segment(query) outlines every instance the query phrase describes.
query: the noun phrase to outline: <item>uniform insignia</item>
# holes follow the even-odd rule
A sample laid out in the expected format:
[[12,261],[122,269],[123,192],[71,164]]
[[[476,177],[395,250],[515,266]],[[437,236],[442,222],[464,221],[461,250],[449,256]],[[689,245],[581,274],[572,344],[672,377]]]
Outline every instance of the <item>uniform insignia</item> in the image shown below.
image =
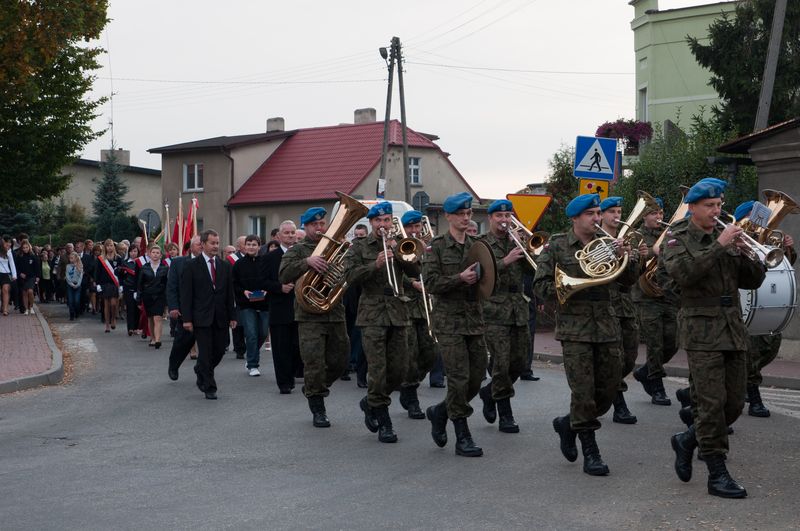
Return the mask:
[[320,220],[321,218],[322,217],[318,214],[316,215],[315,215],[314,219],[316,220]]
[[465,201],[463,205],[464,210],[465,209],[469,208],[470,204],[470,202]]
[[667,244],[669,247],[673,247],[677,246],[677,240],[675,239],[670,239],[667,243]]

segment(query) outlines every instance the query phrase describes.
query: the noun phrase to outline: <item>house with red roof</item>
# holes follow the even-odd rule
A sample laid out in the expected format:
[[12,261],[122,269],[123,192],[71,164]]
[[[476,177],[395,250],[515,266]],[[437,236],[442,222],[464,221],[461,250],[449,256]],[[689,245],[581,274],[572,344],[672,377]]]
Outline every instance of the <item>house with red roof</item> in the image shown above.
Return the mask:
[[[375,199],[380,170],[384,123],[376,121],[375,109],[358,109],[353,123],[285,131],[283,118],[268,119],[266,133],[213,138],[150,149],[150,153],[162,154],[162,188],[165,199],[181,196],[186,200],[196,193],[200,205],[198,227],[213,228],[220,232],[223,241],[233,241],[238,235],[254,233],[265,237],[285,219],[298,220],[301,213],[311,206],[323,206],[330,212],[337,199],[334,191],[340,191],[359,199]],[[409,203],[425,212],[439,231],[447,229],[440,205],[449,194],[466,190],[476,198],[476,208],[480,212],[478,196],[436,142],[437,137],[408,129],[410,192]],[[394,119],[389,126],[389,147],[386,170],[385,198],[405,201],[401,124]]]

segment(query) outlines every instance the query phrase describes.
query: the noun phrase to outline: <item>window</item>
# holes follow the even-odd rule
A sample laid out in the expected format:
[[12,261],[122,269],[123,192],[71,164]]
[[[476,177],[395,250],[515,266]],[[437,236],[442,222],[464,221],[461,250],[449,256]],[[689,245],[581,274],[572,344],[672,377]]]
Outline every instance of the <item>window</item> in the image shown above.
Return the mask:
[[649,121],[648,113],[648,109],[647,88],[645,87],[638,90],[638,114],[637,119],[644,122]]
[[183,164],[183,174],[184,192],[195,191],[203,191],[203,177],[204,167],[203,163],[195,163],[193,164]]
[[409,157],[409,167],[410,185],[421,185],[421,165],[420,167],[421,159],[418,157]]
[[265,242],[266,230],[266,216],[250,216],[250,233],[259,236],[262,242]]
[[203,218],[197,218],[197,228],[198,234],[202,232],[203,232],[204,228]]

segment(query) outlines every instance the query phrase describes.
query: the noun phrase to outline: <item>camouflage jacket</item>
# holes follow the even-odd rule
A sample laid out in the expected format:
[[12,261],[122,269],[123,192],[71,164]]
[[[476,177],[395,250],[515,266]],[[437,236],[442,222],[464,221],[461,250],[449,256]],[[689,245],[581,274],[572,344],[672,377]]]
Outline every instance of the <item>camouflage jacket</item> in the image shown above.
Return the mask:
[[[279,272],[279,279],[281,283],[296,283],[299,278],[308,271],[312,271],[305,260],[311,256],[318,243],[306,237],[288,250],[282,257]],[[294,315],[296,321],[336,322],[345,321],[344,307],[341,300],[328,312],[324,314],[315,314],[307,312],[301,308],[297,300],[301,295],[295,292]]]
[[506,325],[527,326],[529,317],[528,303],[523,294],[523,277],[524,273],[535,274],[535,270],[524,257],[507,266],[503,262],[503,258],[516,247],[510,238],[499,239],[491,231],[480,237],[491,247],[497,264],[498,280],[493,296],[483,302],[484,318],[487,324],[499,324]]
[[383,249],[382,239],[373,232],[368,236],[355,241],[345,257],[345,268],[348,284],[361,287],[356,326],[405,326],[410,325],[407,309],[407,299],[404,295],[404,271],[410,275],[418,274],[418,266],[398,259],[393,260],[395,274],[398,281],[400,297],[395,297],[388,281],[388,263],[381,268],[377,267],[375,261]]
[[435,333],[441,334],[482,335],[485,329],[481,304],[477,296],[477,285],[465,285],[459,276],[470,264],[467,260],[467,253],[476,238],[466,234],[465,244],[460,244],[448,232],[434,238],[431,243],[431,252],[426,256],[423,266],[423,271],[426,288],[434,297],[432,321]]
[[[578,292],[568,299],[564,305],[558,305],[555,339],[562,341],[575,341],[599,343],[620,341],[621,332],[618,315],[612,303],[609,284],[601,284]],[[534,293],[540,300],[549,300],[555,298],[556,293],[555,278],[556,265],[568,276],[576,278],[588,278],[581,268],[574,254],[585,246],[571,229],[568,233],[556,234],[552,236],[537,260],[538,269],[534,281]],[[639,270],[638,262],[630,262],[625,270],[615,281],[629,287],[637,279]]]
[[709,235],[689,220],[672,227],[662,254],[667,272],[681,289],[681,308],[678,313],[680,345],[684,349],[709,351],[724,350],[748,350],[748,332],[742,320],[738,289],[757,289],[766,277],[764,266],[740,254],[738,250],[720,245],[717,239],[721,231],[717,228]]

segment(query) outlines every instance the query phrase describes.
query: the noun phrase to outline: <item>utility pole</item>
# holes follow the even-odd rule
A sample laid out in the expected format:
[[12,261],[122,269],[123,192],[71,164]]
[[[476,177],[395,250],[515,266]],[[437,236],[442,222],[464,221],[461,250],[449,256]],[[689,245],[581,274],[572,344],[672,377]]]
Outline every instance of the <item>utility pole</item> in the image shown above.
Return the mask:
[[398,37],[393,37],[388,54],[386,48],[379,48],[381,56],[385,59],[389,57],[388,66],[389,72],[382,152],[380,172],[376,196],[382,198],[386,183],[386,169],[388,153],[389,133],[391,118],[391,108],[394,68],[397,63],[397,69],[401,115],[401,123],[403,150],[404,201],[410,202],[410,184],[407,128],[405,106],[402,59],[401,45]]
[[768,49],[757,111],[756,122],[755,120],[754,131],[758,131],[767,127],[772,98],[777,67],[787,6],[787,0],[776,0],[775,5]]

